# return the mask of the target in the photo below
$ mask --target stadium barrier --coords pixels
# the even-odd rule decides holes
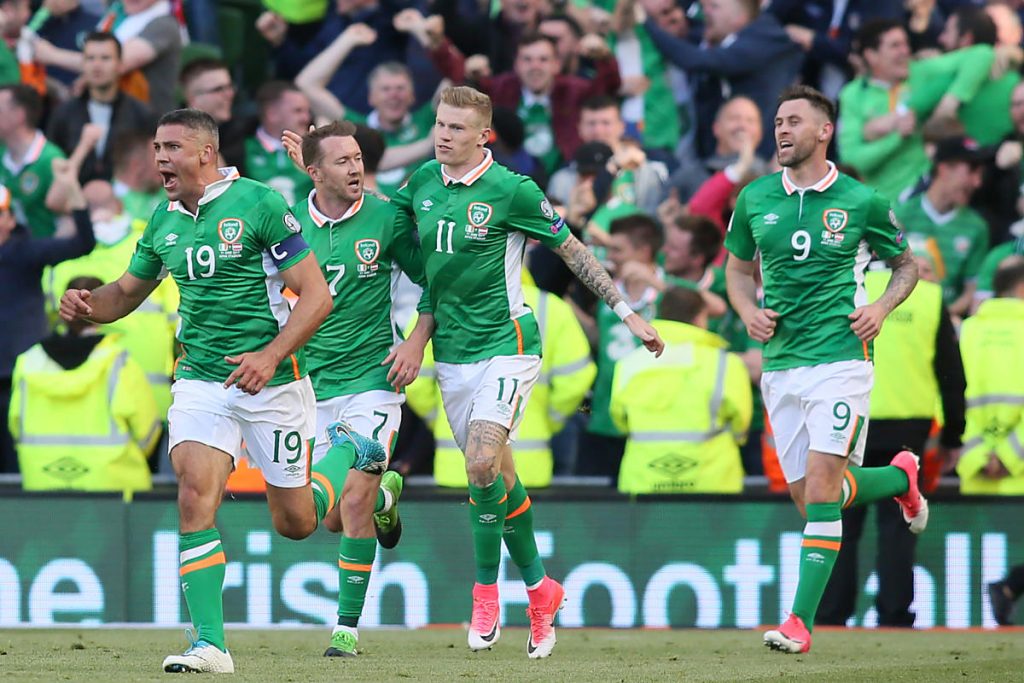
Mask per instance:
[[[564,582],[569,603],[559,617],[560,626],[661,627],[754,627],[783,620],[795,589],[802,522],[790,503],[783,501],[728,501],[721,498],[630,501],[619,497],[573,501],[543,493],[535,497],[539,547],[550,573]],[[174,627],[188,619],[179,587],[175,504],[154,496],[129,503],[110,497],[15,495],[0,498],[4,532],[0,548],[0,627],[131,622]],[[265,503],[253,500],[227,500],[218,516],[228,562],[224,594],[226,621],[259,627],[335,623],[337,579],[336,537],[322,530],[306,541],[290,541],[273,533]],[[953,500],[933,505],[930,528],[919,540],[915,576],[917,627],[994,627],[984,584],[1002,577],[1010,565],[1024,561],[1024,499]],[[404,539],[395,551],[378,551],[361,626],[422,626],[461,623],[468,618],[473,575],[466,502],[449,497],[403,501]],[[505,557],[499,575],[504,624],[525,625],[526,597],[517,570]],[[863,586],[854,623],[868,628],[877,622],[871,599],[878,582],[868,568],[875,555],[875,534],[869,521],[862,544]]]

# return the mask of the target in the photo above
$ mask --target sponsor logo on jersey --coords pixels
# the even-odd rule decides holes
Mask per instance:
[[[287,229],[294,233],[301,233],[301,225],[294,215],[289,211],[284,214],[283,221]]]
[[[358,258],[361,262],[357,267],[357,276],[360,278],[366,278],[376,276],[379,266],[377,259],[379,258],[381,249],[380,242],[375,239],[366,238],[358,240],[355,245],[355,252]]]
[[[39,186],[40,182],[38,175],[30,171],[26,171],[21,177],[19,182],[21,190],[24,194],[30,194],[36,190]]]
[[[166,244],[170,245],[174,245],[178,239],[178,235],[175,233],[169,233],[165,238]]]
[[[427,211],[434,205],[431,199],[426,199],[421,202],[420,209],[423,211]]]
[[[847,211],[836,208],[831,208],[824,211],[822,217],[823,223],[828,231],[834,233],[839,233],[846,227],[849,217]]]
[[[480,227],[485,225],[491,219],[493,212],[493,207],[489,204],[482,202],[471,202],[467,209],[467,214],[470,224],[475,227]]]
[[[767,225],[776,225],[779,219],[778,215],[774,213],[770,213],[763,216],[764,224]]]

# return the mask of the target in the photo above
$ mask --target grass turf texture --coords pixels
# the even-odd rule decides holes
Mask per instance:
[[[295,682],[360,680],[367,681],[595,681],[830,681],[1011,681],[1024,677],[1024,653],[1021,629],[997,632],[931,632],[818,630],[811,655],[784,655],[763,648],[759,631],[717,631],[683,630],[663,631],[562,629],[552,658],[528,661],[525,651],[526,630],[506,629],[495,650],[476,653],[467,650],[464,630],[452,628],[415,631],[362,631],[358,659],[322,658],[330,630],[282,631],[227,630],[237,674],[229,680]],[[7,681],[175,681],[176,675],[162,673],[160,666],[164,655],[183,651],[186,642],[179,630],[0,630],[0,679]]]

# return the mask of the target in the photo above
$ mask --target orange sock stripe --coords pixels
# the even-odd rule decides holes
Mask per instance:
[[[812,539],[804,539],[802,543],[802,547],[813,548],[821,548],[838,552],[841,547],[841,541],[830,541],[810,538]]]
[[[359,564],[346,562],[342,560],[339,560],[339,568],[347,570],[361,572],[370,572],[372,568],[372,564]]]
[[[192,563],[184,565],[180,568],[179,575],[183,576],[194,571],[203,569],[220,564],[226,564],[226,557],[222,551]]]
[[[476,502],[471,498],[473,497],[469,497],[469,503],[472,505],[476,505]]]
[[[312,479],[322,485],[326,492],[329,498],[328,513],[332,509],[336,503],[335,493],[332,485],[325,475],[318,472],[312,472]]]
[[[850,507],[856,498],[857,494],[857,484],[855,479],[850,471],[846,470],[844,473],[845,478],[849,486],[850,493],[849,497],[843,506],[843,509]]]
[[[499,500],[497,504],[500,505],[505,503],[508,499],[508,494],[506,493],[501,500]]]
[[[506,521],[516,517],[524,513],[531,505],[531,501],[528,496],[524,501],[518,508],[511,512],[506,515]]]

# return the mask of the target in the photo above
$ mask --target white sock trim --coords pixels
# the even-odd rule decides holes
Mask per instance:
[[[535,590],[541,586],[544,580],[545,579],[542,579],[536,583],[532,585],[527,585],[526,588],[529,592]]]
[[[842,520],[827,522],[807,522],[804,531],[804,535],[815,536],[820,536],[838,538],[842,538]]]
[[[384,500],[384,505],[380,512],[381,513],[385,513],[390,511],[394,505],[394,496],[392,492],[386,488],[380,486],[380,490],[383,492]]]

